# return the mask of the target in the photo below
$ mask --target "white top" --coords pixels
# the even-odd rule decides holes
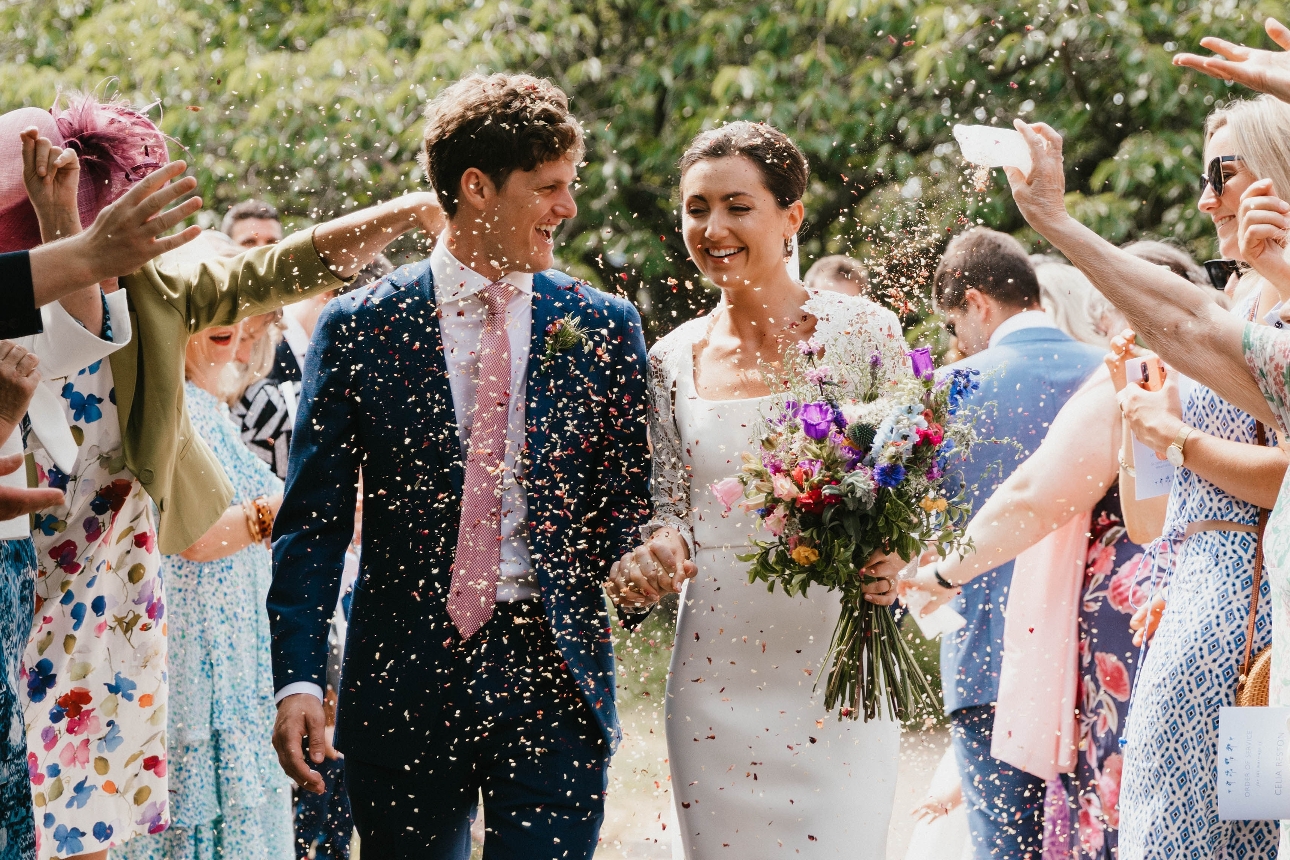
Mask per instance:
[[[126,291],[120,290],[106,296],[107,315],[112,328],[112,340],[105,340],[88,331],[57,302],[41,307],[44,331],[40,334],[11,340],[41,358],[38,368],[43,381],[34,395],[28,411],[32,431],[55,459],[60,468],[71,473],[76,455],[76,446],[67,425],[59,394],[68,377],[106,357],[127,343],[132,335]],[[0,521],[0,541],[30,537],[30,522],[27,516]],[[0,456],[22,453],[24,449],[21,433],[14,432],[8,439],[0,440]],[[20,467],[16,472],[0,477],[0,487],[27,488],[26,470]]]
[[[988,348],[994,348],[1002,338],[1016,331],[1033,328],[1058,328],[1052,319],[1043,310],[1027,310],[1018,313],[1008,318],[1001,323],[992,334],[988,342]]]
[[[532,274],[512,272],[502,278],[515,288],[507,307],[506,322],[511,361],[511,392],[501,486],[501,523],[500,571],[496,601],[510,602],[539,596],[531,570],[527,529],[527,496],[516,475],[517,458],[525,443],[525,405],[532,322]],[[463,458],[467,457],[478,374],[478,349],[488,308],[479,293],[492,281],[456,260],[441,237],[430,258],[443,347],[455,415],[459,429]]]
[[[291,308],[284,309],[283,320],[283,339],[287,344],[297,362],[298,367],[303,370],[310,341],[310,337],[296,317],[290,312]]]

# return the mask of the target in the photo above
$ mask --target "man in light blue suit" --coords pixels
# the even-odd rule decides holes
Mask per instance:
[[[1040,308],[1038,281],[1023,247],[1009,235],[977,227],[951,241],[934,276],[933,295],[966,358],[950,367],[979,369],[982,387],[965,402],[980,411],[975,426],[981,442],[958,467],[975,509],[979,509],[1015,468],[1038,448],[1059,409],[1101,362],[1104,351],[1076,341],[1057,328]],[[1014,565],[1010,561],[967,583],[949,605],[965,618],[966,626],[942,638],[941,665],[945,704],[961,780],[975,859],[1038,858],[1042,850],[1044,781],[990,756],[1004,634],[1004,612]],[[942,587],[952,587],[937,574]]]

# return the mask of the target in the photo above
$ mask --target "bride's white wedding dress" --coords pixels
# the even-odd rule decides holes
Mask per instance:
[[[748,564],[735,557],[747,550],[756,525],[738,507],[725,517],[709,486],[738,472],[742,452],[751,450],[750,436],[774,397],[719,401],[703,400],[694,388],[693,346],[707,335],[709,316],[684,324],[656,344],[650,355],[655,516],[648,531],[670,524],[691,540],[698,573],[683,589],[667,689],[666,726],[672,789],[680,831],[674,843],[674,856],[695,860],[789,856],[883,859],[897,773],[900,727],[894,722],[841,720],[823,708],[823,693],[814,691],[840,609],[838,598],[820,588],[805,598],[791,598],[747,581]],[[872,303],[831,293],[815,293],[804,308],[818,319],[815,337],[825,348],[825,363],[842,355],[863,361],[876,350],[882,353],[888,375],[908,371],[896,316]]]

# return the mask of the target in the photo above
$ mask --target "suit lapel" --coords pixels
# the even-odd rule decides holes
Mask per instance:
[[[425,342],[429,349],[431,365],[427,385],[438,413],[433,419],[434,424],[444,429],[440,437],[441,449],[445,455],[447,475],[454,491],[459,497],[462,492],[465,466],[461,453],[460,433],[448,374],[439,318],[439,312],[431,270],[428,265],[421,281],[423,298],[431,309],[430,320],[424,331]]]

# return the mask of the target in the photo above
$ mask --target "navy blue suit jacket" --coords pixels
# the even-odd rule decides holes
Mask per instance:
[[[1106,351],[1075,340],[1056,328],[1025,328],[1004,336],[996,346],[949,366],[955,368],[975,368],[981,371],[981,388],[964,402],[980,410],[973,421],[979,438],[1003,441],[980,443],[957,469],[970,489],[974,511],[980,508],[1017,467],[1039,447],[1058,411],[1100,363]],[[1013,569],[1012,561],[984,573],[968,583],[950,605],[966,619],[966,626],[941,638],[942,685],[946,712],[996,702],[1003,644],[1004,612]]]
[[[424,261],[328,304],[309,345],[284,501],[274,529],[274,580],[268,597],[275,690],[297,681],[325,682],[328,624],[336,602],[346,547],[351,538],[359,467],[365,480],[361,572],[354,591],[339,697],[336,746],[350,756],[391,767],[416,764],[443,728],[439,694],[458,636],[445,608],[458,532],[464,465],[446,368],[429,261]],[[531,349],[527,383],[526,440],[520,477],[527,493],[529,548],[547,619],[572,677],[612,747],[619,740],[612,647],[602,587],[610,564],[638,540],[638,529],[649,516],[649,466],[646,430],[646,355],[639,315],[630,304],[552,270],[534,276]],[[566,315],[578,318],[587,330],[592,352],[575,347],[546,359],[545,331],[552,322]]]

